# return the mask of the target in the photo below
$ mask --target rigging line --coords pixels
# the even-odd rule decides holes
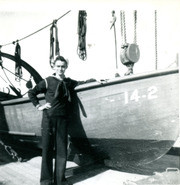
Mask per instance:
[[[156,9],[154,13],[154,17],[155,21],[154,19],[155,23],[155,68],[157,71],[158,65],[158,51],[157,46],[158,48],[157,43],[157,11]]]
[[[125,12],[126,11],[122,10],[120,12],[120,17],[121,31],[121,35],[122,45],[127,45],[126,30],[126,23],[125,16]]]
[[[121,38],[122,46],[124,44],[123,35],[123,13],[121,9],[120,14],[120,18],[121,32]]]
[[[4,68],[2,68],[3,71],[5,76],[6,76],[7,79],[11,86],[15,88],[14,86],[8,77],[4,70]]]
[[[137,10],[134,10],[134,44],[138,43],[137,42]]]
[[[112,13],[113,21],[112,19],[112,24],[110,28],[110,30],[113,26],[114,30],[114,34],[115,44],[115,51],[116,65],[116,69],[118,69],[117,55],[117,45],[116,32],[116,26],[115,28],[116,18],[115,12],[113,9]]]
[[[8,82],[0,75],[0,78],[6,83]]]
[[[8,80],[9,84],[8,84],[13,91],[15,92],[18,97],[22,97],[21,92],[17,90],[17,89],[12,83],[8,77],[3,67],[1,66],[5,76],[6,76],[7,80]]]
[[[7,71],[15,76],[17,76],[15,74],[3,66],[3,68],[1,68],[6,70],[7,70]],[[28,82],[29,81],[21,77],[20,79],[26,81],[24,82]],[[4,70],[3,71],[4,73]],[[6,73],[5,72],[5,74],[6,74]],[[7,77],[7,76],[6,75],[6,77]]]
[[[2,45],[0,45],[2,48],[2,46],[6,46],[11,44],[15,44],[17,41],[21,41],[39,32],[53,24],[54,23],[51,23],[38,30],[22,38],[18,40],[14,41],[13,42]],[[64,14],[57,19],[55,20],[58,21],[59,20],[69,13],[71,10],[70,10]]]
[[[114,30],[115,44],[115,50],[116,64],[116,69],[118,69],[117,55],[117,45],[116,32],[115,23],[114,26]]]

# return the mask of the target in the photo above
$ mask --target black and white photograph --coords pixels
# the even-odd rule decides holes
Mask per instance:
[[[180,134],[179,111],[179,68],[180,46],[180,4],[178,0],[135,0],[84,0],[0,0],[0,185],[180,185]]]

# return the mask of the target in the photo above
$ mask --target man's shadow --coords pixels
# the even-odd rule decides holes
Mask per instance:
[[[81,117],[82,116],[86,117],[88,120],[88,116],[84,107],[82,103],[77,94],[77,92],[73,92],[72,96],[72,100],[70,108],[69,128],[68,130],[69,140],[68,159],[69,161],[73,161],[77,164],[81,166],[84,166],[90,164],[98,163],[102,164],[103,162],[104,156],[101,155],[91,147],[91,145],[89,141],[90,138],[88,138],[82,124]],[[80,114],[80,110],[81,112],[83,114]]]

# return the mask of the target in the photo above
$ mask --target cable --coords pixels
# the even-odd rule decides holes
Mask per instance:
[[[51,23],[38,30],[22,38],[17,40],[10,43],[5,44],[1,45],[0,44],[0,48],[4,46],[11,45],[9,44],[14,44],[19,41],[21,41],[39,32],[53,24],[54,23]],[[70,10],[64,14],[57,19],[55,20],[58,21],[59,20],[69,13],[71,10]]]
[[[15,92],[18,97],[22,97],[22,95],[20,91],[18,91],[18,90],[12,83],[8,77],[5,71],[4,70],[3,66],[2,69],[4,73],[4,74],[6,77],[8,81],[10,88]]]
[[[6,83],[8,82],[0,75],[0,78]]]
[[[157,46],[158,48],[157,43],[157,10],[155,10],[154,15],[154,19],[155,23],[154,21],[155,25],[155,68],[157,71],[158,65],[158,51]]]

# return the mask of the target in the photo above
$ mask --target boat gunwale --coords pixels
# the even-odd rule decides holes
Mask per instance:
[[[112,85],[119,83],[131,82],[132,81],[139,80],[147,78],[155,77],[171,74],[177,73],[179,72],[179,68],[174,68],[176,69],[160,70],[151,72],[143,73],[127,76],[119,77],[102,81],[103,82],[98,82],[98,81],[82,84],[76,87],[75,90],[77,92],[85,91],[88,90],[96,88],[101,87]],[[23,97],[25,98],[20,98],[9,100],[2,101],[1,100],[0,105],[6,106],[7,105],[11,105],[23,103],[30,102],[29,98],[27,97]],[[39,94],[38,96],[39,100],[45,99],[44,98],[44,94]]]
[[[8,131],[4,130],[0,130],[0,133],[3,134],[15,135],[22,136],[22,135],[25,136],[33,136],[31,137],[37,136],[36,133],[20,132],[18,131],[10,131],[6,130]]]
[[[75,88],[76,92],[78,92],[95,88],[100,87],[102,87],[107,86],[119,83],[123,83],[132,81],[139,80],[147,78],[155,77],[171,74],[177,73],[179,72],[179,68],[175,68],[175,69],[162,70],[154,71],[132,75],[120,77],[118,77],[111,79],[106,80],[102,80],[102,82],[98,82],[98,81],[90,83],[80,85]]]

